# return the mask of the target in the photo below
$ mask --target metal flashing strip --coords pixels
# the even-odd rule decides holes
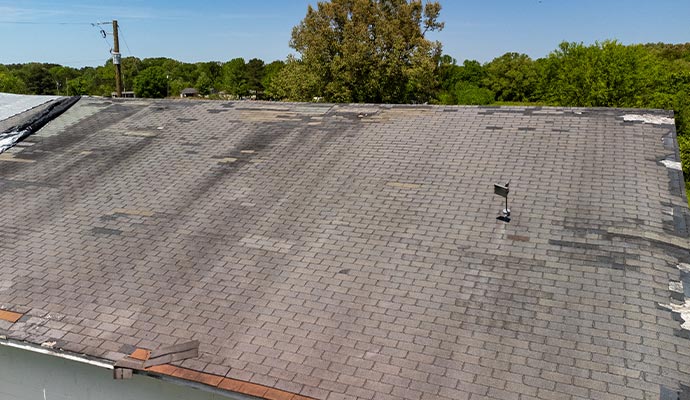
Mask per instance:
[[[173,384],[196,388],[203,391],[220,395],[224,397],[239,400],[243,400],[256,399],[256,397],[245,393],[234,391],[229,391],[228,383],[241,382],[220,377],[219,376],[220,384],[216,386],[211,386],[202,379],[193,380],[189,379],[189,372],[193,371],[166,365],[148,368],[145,370],[133,370],[137,375],[160,379]],[[33,344],[24,342],[20,342],[10,339],[0,339],[0,346],[14,348],[40,354],[52,356],[109,370],[115,370],[114,366],[105,362],[82,357]],[[294,400],[311,400],[311,398],[294,394],[290,397],[284,397]],[[166,367],[171,367],[175,370],[180,370],[174,375],[171,374]]]
[[[302,400],[313,400],[313,398],[279,389],[249,382],[196,371],[180,367],[176,367],[169,364],[160,365],[148,368],[142,371],[135,371],[138,374],[154,375],[158,377],[198,388],[203,390],[210,391],[221,394],[227,397],[239,399],[279,399]]]
[[[227,397],[238,399],[253,399],[257,398],[268,399],[312,400],[312,398],[272,387],[194,370],[169,364],[169,362],[197,356],[199,341],[192,341],[175,345],[162,347],[156,350],[150,350],[139,348],[135,349],[131,354],[116,363],[113,375],[114,379],[131,379],[133,374],[144,375],[150,375],[177,383],[220,394]]]
[[[10,339],[0,340],[0,345],[24,350],[45,355],[49,355],[68,360],[90,365],[110,370],[114,369],[113,365],[100,361],[82,357],[71,354],[58,351],[46,347],[42,347],[39,345],[30,344],[23,342],[17,342]]]

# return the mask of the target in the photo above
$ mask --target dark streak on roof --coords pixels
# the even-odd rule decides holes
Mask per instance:
[[[198,339],[200,357],[179,362],[176,367],[322,399],[482,398],[646,398],[676,392],[690,382],[690,342],[675,313],[662,306],[671,302],[669,282],[679,280],[678,262],[687,262],[687,214],[681,173],[656,160],[679,161],[673,125],[622,121],[625,113],[671,116],[661,111],[594,109],[331,105],[165,101],[112,101],[83,99],[60,118],[65,128],[47,127],[27,140],[35,144],[12,154],[28,163],[0,160],[0,204],[7,205],[0,221],[0,307],[25,315],[15,323],[0,320],[0,334],[37,344],[55,340],[57,348],[117,362],[135,347],[149,349]],[[492,184],[511,179],[511,222],[495,219],[504,204],[492,194]]]

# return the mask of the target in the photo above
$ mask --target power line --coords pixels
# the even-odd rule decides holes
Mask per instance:
[[[112,52],[112,48],[111,48],[109,43],[106,38],[107,34],[103,29],[98,26],[102,24],[103,23],[90,23],[90,25],[99,30],[99,36],[101,36],[105,42],[106,46],[109,50],[109,52]]]
[[[91,23],[75,22],[41,22],[21,21],[0,21],[0,24],[12,24],[35,25],[88,25]]]
[[[125,45],[130,56],[134,56],[133,55],[129,47],[126,39],[124,36],[123,31],[120,25],[118,25],[118,29]]]
[[[127,49],[128,54],[133,57],[133,55],[129,47],[126,39],[124,36],[123,31],[120,25],[118,23],[118,30]],[[138,64],[135,62],[134,64],[135,70],[137,74],[139,73]],[[123,76],[123,86],[125,86],[124,77],[124,73]],[[121,66],[124,67],[124,64]]]

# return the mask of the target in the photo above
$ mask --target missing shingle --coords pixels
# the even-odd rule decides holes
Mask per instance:
[[[681,383],[680,385],[679,400],[690,400],[690,386]]]
[[[128,344],[124,344],[120,347],[119,352],[125,354],[130,354],[134,352],[137,349],[136,346],[135,346]]]
[[[674,329],[674,336],[675,336],[686,339],[690,339],[690,331],[685,329]]]
[[[506,238],[513,241],[525,242],[529,242],[530,238],[527,236],[511,234],[507,234],[509,235],[506,235]]]
[[[23,163],[33,163],[37,160],[22,158],[18,158],[14,153],[10,153],[6,152],[2,154],[0,154],[0,161],[5,161]]]
[[[422,185],[418,184],[401,182],[394,181],[392,182],[387,182],[386,185],[392,187],[400,189],[417,189],[421,188]]]
[[[158,132],[145,131],[141,131],[131,130],[129,131],[124,131],[123,134],[124,136],[133,137],[150,138],[154,138],[158,136]]]
[[[690,387],[681,383],[679,386],[679,389],[671,389],[665,386],[660,386],[661,389],[659,393],[659,400],[690,400]]]
[[[532,127],[518,127],[517,131],[536,131],[536,128]]]
[[[343,269],[339,271],[338,274],[349,275],[349,274],[351,270],[349,269]]]
[[[662,385],[660,387],[660,395],[659,400],[680,400],[679,393],[678,391],[669,388]]]
[[[669,297],[670,301],[666,304],[658,303],[658,308],[669,311],[673,320],[680,324],[680,329],[674,331],[674,335],[683,338],[690,339],[690,297],[687,296],[690,294],[690,265],[680,263],[675,267],[680,271],[679,280],[671,280],[669,283]]]

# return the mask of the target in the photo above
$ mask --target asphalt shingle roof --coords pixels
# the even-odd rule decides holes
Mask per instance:
[[[646,110],[345,105],[186,101],[113,101],[86,98],[27,141],[35,145],[12,150],[0,160],[0,307],[25,315],[17,322],[0,321],[0,333],[11,340],[41,344],[114,362],[134,351],[199,339],[199,357],[172,364],[198,371],[259,384],[319,399],[513,399],[646,399],[681,390],[690,380],[690,335],[670,305],[674,300],[668,283],[682,279],[677,265],[688,261],[687,209],[681,173],[668,162],[678,161],[675,131],[667,112]],[[511,221],[497,220],[504,202],[493,194],[493,184],[510,180]],[[657,117],[654,124],[624,119],[631,114]]]

